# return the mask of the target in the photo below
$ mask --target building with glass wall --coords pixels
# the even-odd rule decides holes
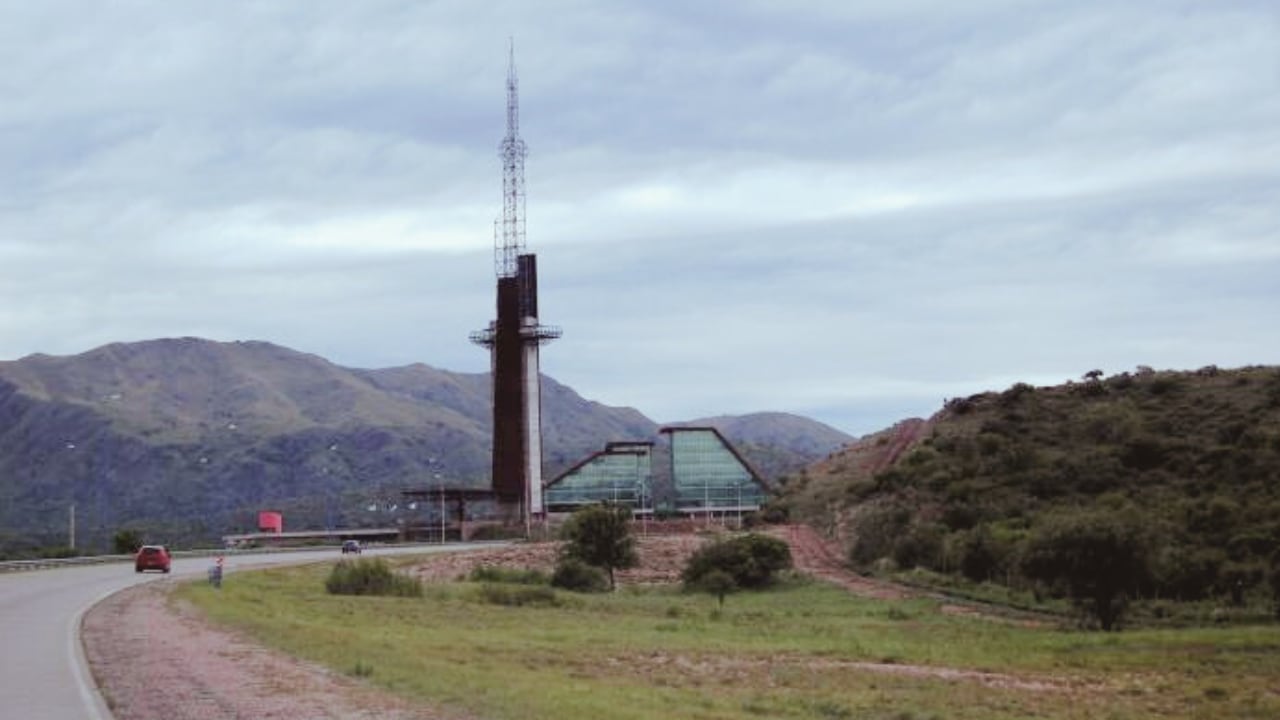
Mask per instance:
[[[651,463],[653,442],[611,442],[603,451],[595,453],[552,480],[545,488],[544,502],[548,512],[570,512],[582,506],[603,502],[628,505],[638,512],[650,512],[652,508],[652,482]]]
[[[670,471],[675,497],[675,509],[679,512],[691,514],[734,513],[739,514],[759,509],[767,494],[766,482],[739,454],[719,431],[711,427],[666,427],[659,431],[670,438]]]

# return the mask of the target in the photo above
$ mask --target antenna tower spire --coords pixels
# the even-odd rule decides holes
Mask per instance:
[[[514,42],[511,38],[509,48],[509,64],[507,80],[507,95],[506,134],[499,146],[499,153],[503,166],[503,213],[500,219],[495,220],[495,267],[498,278],[517,276],[517,257],[525,251],[525,194],[524,161],[528,152],[525,143],[519,136],[518,82],[514,57]]]

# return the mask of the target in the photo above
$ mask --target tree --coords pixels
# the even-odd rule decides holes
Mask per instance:
[[[575,512],[565,524],[561,532],[562,538],[566,541],[561,551],[564,557],[573,558],[594,566],[602,568],[607,572],[610,590],[615,587],[614,570],[635,567],[638,561],[630,526],[631,512],[627,507],[607,504],[600,504],[586,507]]]
[[[1076,605],[1096,618],[1104,631],[1113,631],[1122,616],[1127,596],[1151,575],[1151,558],[1150,545],[1136,514],[1116,511],[1101,511],[1080,513],[1051,520],[1035,530],[1028,544],[1023,566],[1028,577],[1065,589]]]
[[[122,529],[114,534],[113,539],[114,552],[119,555],[136,553],[143,544],[143,539],[141,534],[138,530],[132,529]]]
[[[776,572],[792,567],[792,559],[788,545],[779,539],[752,533],[724,540],[716,541],[702,547],[691,556],[682,573],[682,580],[686,588],[692,590],[703,590],[708,577],[718,572],[726,574],[737,588],[763,588],[773,583]]]
[[[1269,583],[1272,590],[1275,614],[1280,620],[1280,549],[1278,549],[1271,555],[1269,565]]]
[[[737,585],[732,576],[723,570],[715,569],[702,576],[693,588],[717,596],[719,607],[723,608],[725,596],[737,589]]]

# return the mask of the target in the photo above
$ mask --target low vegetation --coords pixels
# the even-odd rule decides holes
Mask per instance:
[[[557,563],[549,584],[555,587],[575,592],[590,593],[608,591],[611,587],[608,578],[603,570],[573,557],[562,557]]]
[[[333,566],[324,582],[324,586],[328,593],[337,595],[418,597],[422,596],[422,583],[416,578],[394,572],[388,563],[380,558],[363,558],[355,560],[341,560]]]
[[[1251,618],[1280,610],[1280,369],[1263,366],[1224,371],[1211,366],[1192,372],[1157,372],[1145,367],[1107,377],[1099,370],[1085,373],[1081,381],[1051,388],[1018,383],[1006,390],[950,400],[915,444],[889,466],[878,470],[851,452],[834,457],[787,483],[786,493],[773,509],[846,538],[849,562],[865,571],[891,574],[923,570],[977,586],[993,584],[1040,599],[1067,598],[1100,628],[1117,628],[1124,615],[1153,617],[1158,606],[1205,603]],[[867,442],[891,443],[887,434]]]
[[[496,565],[480,565],[473,569],[467,578],[473,582],[502,583],[533,585],[544,585],[548,583],[549,579],[545,573],[535,569],[509,568]]]
[[[786,543],[773,537],[752,533],[713,540],[694,553],[681,574],[682,586],[688,591],[700,591],[715,595],[722,607],[726,595],[741,590],[766,588],[775,583],[778,573],[792,567],[790,550]]]
[[[598,504],[585,507],[574,512],[561,528],[561,536],[564,541],[562,548],[562,560],[578,561],[602,569],[607,577],[609,590],[615,587],[614,570],[635,567],[638,561],[634,538],[631,533],[632,512],[629,507]]]
[[[787,579],[759,592],[741,593],[722,610],[704,595],[682,592],[677,585],[649,587],[622,586],[617,592],[591,595],[564,593],[545,586],[502,582],[444,582],[427,585],[423,597],[412,599],[331,595],[320,589],[327,565],[240,573],[219,592],[197,582],[181,586],[177,597],[195,604],[214,621],[241,629],[267,645],[328,666],[416,702],[468,716],[502,719],[793,718],[952,719],[1212,717],[1223,720],[1280,716],[1274,681],[1280,674],[1280,626],[1147,630],[1104,635],[946,615],[935,600],[885,601],[861,599],[826,584]],[[556,601],[537,601],[545,591]]]

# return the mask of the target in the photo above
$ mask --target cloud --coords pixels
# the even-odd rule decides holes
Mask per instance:
[[[862,433],[994,384],[1078,377],[1084,370],[1274,362],[1280,215],[1280,21],[1268,2],[906,2],[616,5],[576,0],[540,4],[379,1],[193,6],[75,2],[13,6],[0,26],[0,85],[8,99],[0,109],[0,357],[78,352],[106,342],[172,335],[271,340],[357,367],[424,362],[453,370],[485,371],[488,359],[465,338],[492,317],[492,221],[501,204],[496,144],[502,135],[507,35],[515,35],[528,163],[529,247],[540,254],[543,319],[566,330],[543,354],[543,370],[594,399],[635,407],[663,420],[770,409],[800,411]]]

